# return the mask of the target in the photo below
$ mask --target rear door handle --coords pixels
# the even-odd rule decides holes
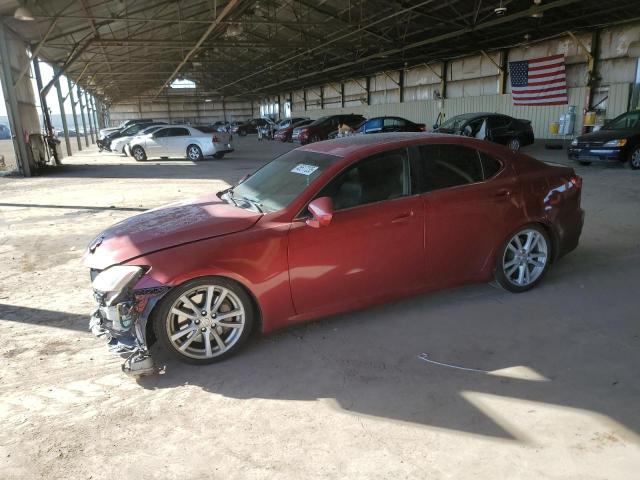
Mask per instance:
[[[409,212],[404,212],[396,216],[392,221],[392,223],[396,224],[401,223],[406,223],[414,216],[414,212],[412,211],[407,211]]]

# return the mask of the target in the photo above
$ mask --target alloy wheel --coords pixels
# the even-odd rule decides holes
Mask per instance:
[[[515,138],[511,139],[508,145],[510,149],[514,151],[518,151],[521,147],[521,146],[520,142],[518,138]]]
[[[521,231],[514,235],[508,243],[503,256],[502,263],[502,267],[504,275],[509,282],[515,286],[520,287],[526,287],[534,283],[543,273],[549,259],[549,249],[547,243],[547,239],[537,230],[529,228]]]
[[[631,155],[629,160],[629,164],[632,169],[640,169],[640,148],[636,148]]]
[[[199,160],[202,156],[202,152],[198,146],[193,145],[189,147],[187,151],[187,155],[190,160],[195,161]]]
[[[231,348],[240,340],[246,324],[246,317],[244,305],[236,293],[221,285],[209,284],[192,288],[176,299],[169,309],[165,322],[167,334],[172,345],[180,354],[198,360],[204,360],[214,358],[223,354]]]

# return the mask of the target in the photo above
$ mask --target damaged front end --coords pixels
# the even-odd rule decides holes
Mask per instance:
[[[106,340],[110,351],[126,358],[121,368],[125,373],[136,376],[154,373],[153,361],[149,352],[149,346],[146,333],[149,315],[159,300],[165,295],[169,288],[151,280],[144,275],[150,268],[142,266],[115,265],[102,271],[91,270],[92,286],[97,307],[92,315],[89,326],[93,334]]]

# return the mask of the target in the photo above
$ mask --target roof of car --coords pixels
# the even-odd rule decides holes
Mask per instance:
[[[391,149],[395,146],[401,148],[419,141],[423,143],[447,143],[465,145],[476,148],[480,146],[482,150],[504,155],[510,152],[506,147],[496,144],[472,138],[455,135],[435,133],[417,132],[400,132],[396,133],[363,134],[351,136],[308,144],[299,148],[303,150],[329,154],[341,157],[360,154],[367,155]]]

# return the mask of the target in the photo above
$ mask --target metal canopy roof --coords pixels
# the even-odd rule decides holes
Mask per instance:
[[[45,2],[0,0],[0,12],[6,25],[24,39],[30,41],[40,57],[64,69],[66,74],[85,88],[109,101],[118,101],[145,94],[156,98],[175,77],[195,80],[202,92],[224,95],[261,95],[393,69],[521,44],[527,33],[532,41],[583,29],[640,19],[640,2],[636,0],[540,0],[414,0],[49,0]],[[13,19],[15,8],[20,4],[28,6],[36,21],[26,22]],[[493,10],[500,5],[507,7],[507,13],[499,17]]]

